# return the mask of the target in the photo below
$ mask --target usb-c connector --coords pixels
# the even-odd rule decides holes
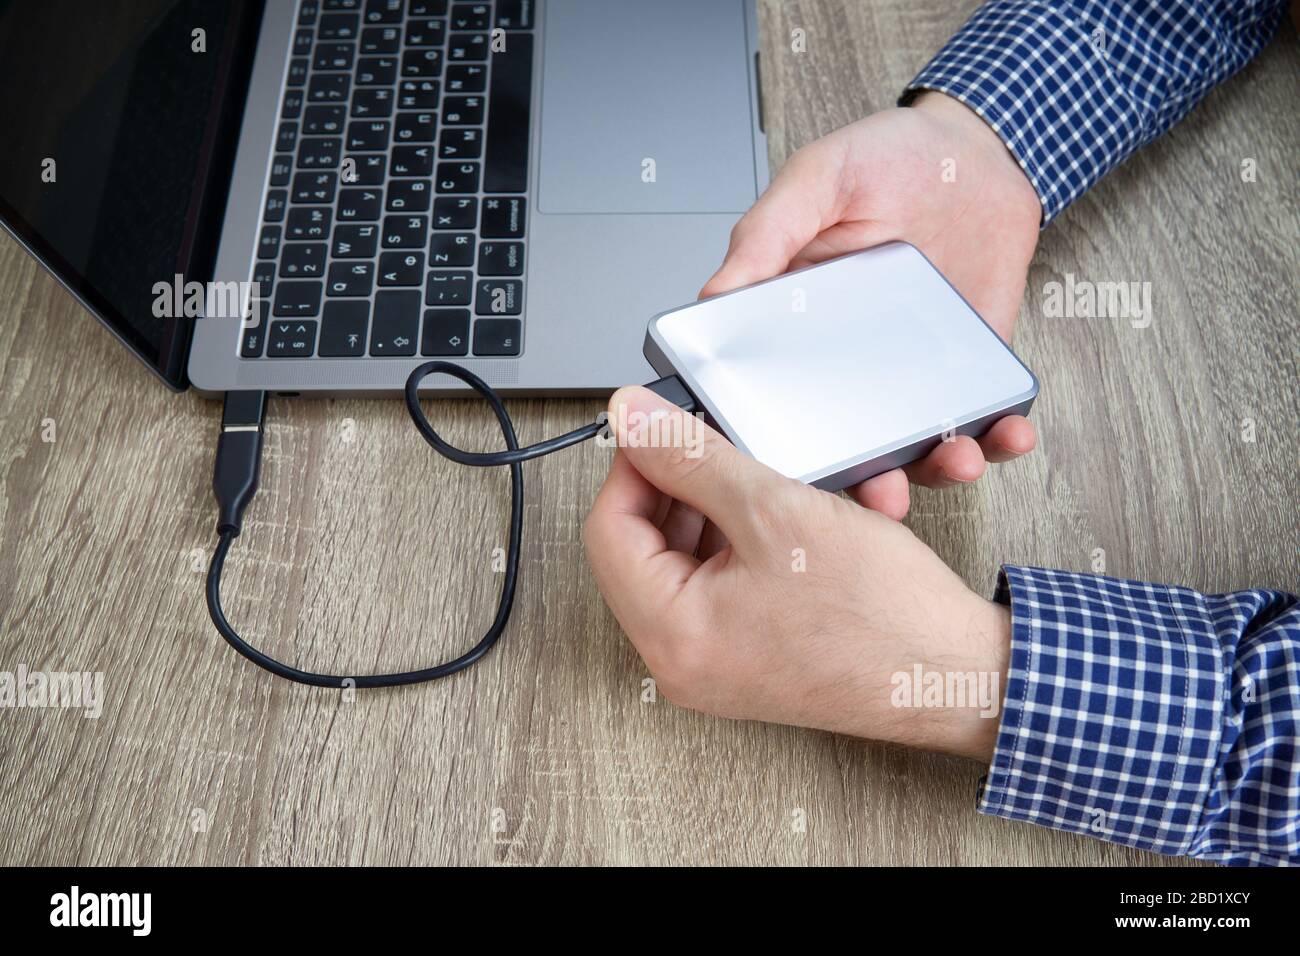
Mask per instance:
[[[223,410],[222,429],[219,439],[214,470],[213,487],[219,510],[217,529],[219,535],[237,537],[241,531],[243,513],[258,489],[266,402],[266,393],[259,391],[234,391],[226,394]]]

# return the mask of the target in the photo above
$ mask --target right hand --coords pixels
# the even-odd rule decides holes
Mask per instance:
[[[836,131],[797,151],[765,192],[734,229],[725,262],[700,293],[705,298],[811,264],[891,240],[906,240],[921,250],[1005,341],[1009,342],[1025,288],[1028,267],[1037,243],[1042,207],[1032,185],[996,134],[971,110],[944,94],[924,92],[911,107],[886,110]],[[1033,449],[1036,439],[1034,427],[1022,416],[1007,416],[978,440],[963,436],[941,444],[926,458],[869,480],[850,490],[860,503],[900,520],[910,506],[907,479],[934,488],[977,480],[988,462],[1008,461]]]
[[[1009,610],[977,595],[905,526],[784,476],[737,449],[712,429],[642,387],[615,392],[608,408],[619,446],[609,474],[583,529],[588,559],[603,596],[668,700],[720,716],[785,723],[956,753],[987,761],[993,752],[1002,700],[1000,694],[959,706],[900,706],[893,696],[899,675],[936,671],[983,674],[994,691],[1004,686],[1012,631]],[[726,536],[720,546],[707,539],[706,519]]]

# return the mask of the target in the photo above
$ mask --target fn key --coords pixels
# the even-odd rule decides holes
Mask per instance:
[[[520,354],[521,324],[520,319],[494,318],[485,318],[475,321],[473,350],[475,355],[497,355],[516,356]]]

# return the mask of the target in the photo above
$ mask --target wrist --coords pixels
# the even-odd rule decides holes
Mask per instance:
[[[1017,221],[1031,222],[1033,230],[1037,230],[1042,218],[1043,210],[1040,198],[1019,162],[998,134],[980,115],[957,99],[946,94],[931,90],[924,90],[909,105],[943,122],[956,132],[959,137],[975,146],[988,163],[1000,200],[1015,213]]]
[[[988,762],[994,752],[1004,704],[1011,638],[1011,617],[1008,609],[966,590],[958,599],[944,603],[932,623],[931,637],[923,642],[925,660],[910,664],[910,672],[896,672],[892,678],[891,705],[904,708],[907,719],[894,722],[890,738],[893,742]]]

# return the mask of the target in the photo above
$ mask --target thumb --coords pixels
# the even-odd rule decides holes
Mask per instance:
[[[757,542],[757,526],[753,517],[779,483],[789,480],[740,451],[700,418],[688,413],[642,386],[621,388],[609,401],[609,422],[618,444],[630,463],[646,480],[668,496],[693,507],[711,520],[734,545]]]
[[[844,203],[840,186],[845,160],[845,147],[834,133],[797,151],[750,210],[743,216],[732,230],[730,244],[723,264],[701,291],[701,298],[716,295],[778,275],[786,271],[791,261],[822,231],[839,221]]]

